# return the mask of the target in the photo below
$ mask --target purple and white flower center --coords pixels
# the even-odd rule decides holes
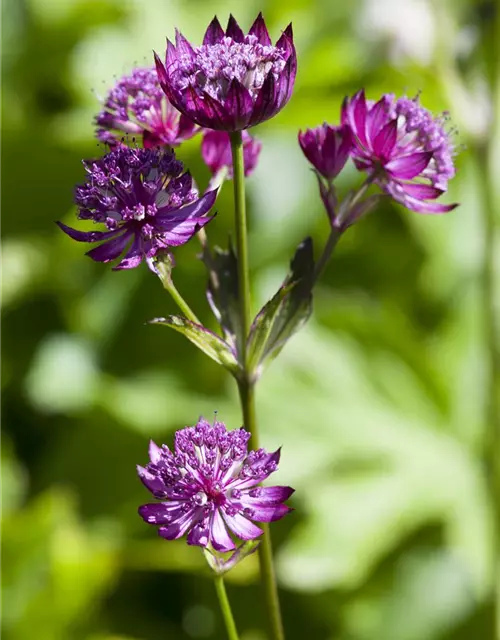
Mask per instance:
[[[391,96],[387,96],[387,122],[397,119],[397,142],[387,158],[383,158],[384,162],[400,156],[421,152],[431,153],[432,157],[427,166],[421,173],[419,177],[429,179],[435,187],[446,190],[448,181],[455,176],[455,169],[453,161],[454,150],[449,131],[446,130],[447,114],[435,117],[426,109],[419,104],[418,99],[412,99],[404,97],[394,101]],[[372,110],[374,102],[368,102],[368,108]]]
[[[190,86],[197,90],[206,92],[213,98],[223,102],[226,97],[231,80],[236,79],[248,90],[251,96],[255,99],[269,72],[273,73],[276,80],[286,65],[285,52],[279,48],[260,44],[256,36],[252,35],[246,35],[243,43],[235,42],[231,37],[226,37],[219,43],[212,45],[203,45],[194,49],[194,58],[187,55],[180,57],[180,67],[177,80],[179,89],[184,89]]]

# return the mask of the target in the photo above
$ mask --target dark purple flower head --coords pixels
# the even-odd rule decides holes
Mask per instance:
[[[349,157],[353,143],[351,129],[347,125],[336,127],[324,124],[313,129],[308,129],[304,132],[299,132],[298,140],[304,154],[309,161],[321,176],[328,180],[332,180],[338,175],[345,165]]]
[[[222,168],[227,168],[227,177],[233,178],[233,168],[230,139],[228,132],[220,131],[208,130],[204,132],[201,150],[203,159],[213,175],[217,174]],[[257,164],[262,145],[260,141],[255,139],[247,131],[242,131],[245,176],[249,176],[254,170]]]
[[[272,117],[282,109],[291,97],[296,74],[297,64],[291,24],[273,47],[263,16],[259,14],[248,34],[244,34],[235,19],[231,15],[225,34],[216,17],[210,24],[200,47],[194,47],[177,31],[175,46],[168,40],[165,66],[155,53],[159,81],[169,100],[178,110],[203,127],[217,130],[232,131],[246,129]]]
[[[444,126],[445,117],[435,117],[419,104],[419,99],[399,98],[386,94],[378,102],[366,101],[364,91],[360,91],[350,99],[346,98],[342,108],[342,123],[350,126],[354,135],[354,147],[352,155],[358,169],[370,172],[383,190],[407,208],[422,213],[440,213],[452,210],[458,205],[445,205],[427,201],[436,199],[447,190],[448,181],[455,175],[453,144]]]
[[[215,203],[216,191],[210,191],[200,198],[189,173],[182,173],[184,167],[170,150],[130,148],[118,145],[114,150],[97,160],[83,162],[88,174],[86,183],[75,189],[75,201],[79,209],[78,218],[104,224],[107,231],[78,231],[60,222],[57,223],[62,230],[75,240],[83,242],[103,242],[86,253],[94,260],[104,262],[115,260],[125,251],[125,258],[113,269],[126,269],[138,266],[143,259],[149,259],[171,247],[184,244],[203,226],[213,218],[205,215]]]
[[[96,134],[101,141],[111,145],[119,143],[124,134],[142,135],[144,147],[153,147],[161,145],[177,146],[183,141],[192,137],[199,129],[195,124],[171,105],[160,86],[155,68],[136,68],[132,73],[121,78],[109,93],[104,104],[104,108],[95,119],[98,128]]]
[[[145,468],[138,466],[138,474],[144,484],[160,502],[144,505],[139,508],[139,513],[146,522],[160,526],[159,535],[169,540],[177,539],[187,534],[187,544],[208,547],[221,552],[233,550],[236,545],[230,533],[239,540],[252,540],[262,535],[262,530],[251,521],[270,522],[281,518],[292,510],[284,502],[295,490],[283,486],[263,487],[257,486],[277,469],[281,450],[269,454],[263,449],[248,452],[248,441],[251,435],[243,429],[228,431],[223,423],[217,422],[211,425],[201,417],[196,426],[183,428],[175,433],[175,447],[172,452],[165,444],[160,448],[154,442],[150,443],[149,453],[150,461]]]

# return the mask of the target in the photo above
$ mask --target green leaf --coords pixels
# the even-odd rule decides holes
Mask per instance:
[[[241,353],[241,342],[243,338],[238,298],[239,294],[237,267],[237,258],[231,245],[226,251],[216,246],[213,254],[204,251],[203,260],[208,268],[210,277],[207,289],[207,297],[211,308],[222,330],[225,339],[237,353]]]
[[[255,318],[251,328],[248,343],[248,366],[250,371],[257,371],[260,364],[263,359],[268,347],[268,342],[273,329],[274,324],[280,311],[281,306],[287,294],[289,294],[294,284],[286,286],[282,285],[275,295],[267,302]]]
[[[182,316],[169,316],[165,318],[155,318],[148,323],[167,326],[172,328],[182,334],[213,360],[227,369],[236,377],[239,375],[240,369],[234,349],[226,342],[214,333],[203,326],[195,323]]]
[[[259,377],[264,361],[274,359],[289,339],[300,329],[310,316],[312,309],[312,289],[314,269],[312,238],[306,238],[298,247],[290,265],[290,271],[279,290],[273,297],[260,311],[253,323],[248,341],[249,367],[254,377]]]

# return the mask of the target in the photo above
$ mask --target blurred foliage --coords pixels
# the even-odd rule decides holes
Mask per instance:
[[[312,175],[296,143],[297,129],[337,120],[342,97],[364,86],[372,99],[384,92],[422,92],[422,103],[437,111],[448,109],[459,129],[457,144],[468,146],[457,158],[459,173],[449,198],[463,205],[447,217],[424,217],[389,204],[355,226],[343,239],[316,293],[314,318],[263,375],[257,396],[264,446],[284,446],[278,482],[296,487],[295,514],[273,526],[287,637],[345,640],[466,640],[492,637],[492,516],[482,463],[485,423],[486,338],[482,297],[484,173],[479,153],[492,128],[489,83],[495,71],[493,1],[362,0],[334,3],[329,0],[249,0],[245,3],[193,0],[5,0],[3,7],[2,145],[3,149],[3,450],[3,632],[10,640],[151,640],[159,638],[223,638],[214,592],[200,553],[182,543],[164,543],[136,515],[137,506],[149,498],[135,475],[135,464],[146,461],[148,437],[168,443],[174,430],[216,410],[231,427],[241,424],[236,394],[231,377],[174,332],[144,324],[148,319],[177,311],[147,267],[117,273],[82,256],[82,248],[55,229],[54,219],[73,220],[72,187],[84,178],[80,160],[102,152],[93,138],[92,118],[114,78],[151,59],[177,27],[198,41],[215,11],[223,20],[231,10],[246,27],[262,9],[274,36],[293,20],[300,65],[295,94],[284,112],[255,131],[265,144],[259,167],[248,183],[255,310],[279,287],[295,246],[310,233],[318,250],[326,238],[327,224]],[[230,574],[230,593],[243,640],[262,640],[263,620],[254,557]],[[204,296],[204,275],[195,241],[177,250],[176,284],[206,323],[213,325]],[[232,229],[231,190],[226,185],[218,203],[219,216],[208,232],[212,241],[225,244]],[[209,177],[194,139],[179,152],[202,188]],[[341,189],[351,188],[359,177],[352,170],[342,178]]]

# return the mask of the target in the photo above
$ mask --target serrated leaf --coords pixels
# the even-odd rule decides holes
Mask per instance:
[[[172,328],[182,334],[202,351],[216,362],[223,366],[236,376],[239,374],[240,369],[235,352],[231,346],[221,338],[214,333],[203,326],[195,323],[182,316],[169,316],[165,318],[156,318],[148,322],[151,324],[164,325]]]
[[[210,275],[207,291],[207,298],[211,308],[221,328],[225,339],[237,353],[241,352],[241,340],[243,339],[239,309],[239,293],[237,267],[237,258],[231,245],[225,250],[215,246],[214,254],[204,253],[203,259],[209,271]]]
[[[312,309],[312,290],[314,270],[312,238],[306,238],[298,247],[290,265],[290,272],[276,294],[261,310],[252,325],[248,342],[248,365],[254,377],[259,377],[264,361],[275,358],[289,338],[300,329],[310,316]]]

